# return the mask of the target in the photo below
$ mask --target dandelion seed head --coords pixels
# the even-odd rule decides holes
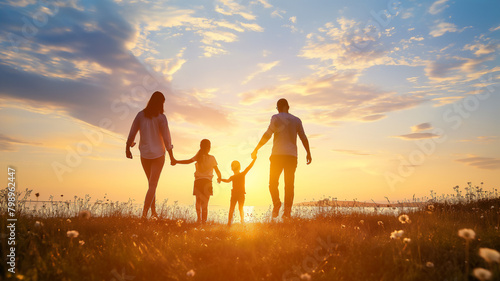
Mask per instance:
[[[35,227],[42,227],[44,225],[43,222],[37,221],[35,223]]]
[[[68,218],[66,221],[69,223],[73,222],[71,220],[71,219]]]
[[[404,214],[402,216],[401,214],[398,218],[398,219],[402,224],[406,224],[407,222],[407,224],[411,223],[411,221],[408,215]]]
[[[79,232],[75,230],[71,230],[67,231],[67,237],[71,238],[75,238],[79,236]]]
[[[303,273],[305,274],[301,274],[300,277],[301,280],[311,280],[311,276],[307,273]]]
[[[433,211],[435,210],[435,206],[431,204],[432,205],[429,205],[427,206],[428,210],[432,212]]]
[[[404,238],[403,241],[406,245],[407,244],[411,242],[411,239],[409,238]]]
[[[342,229],[346,227],[344,224],[341,224],[341,227]]]
[[[403,231],[405,230],[393,230],[395,231],[391,232],[391,234],[390,238],[393,239],[398,239],[402,237],[405,232]]]
[[[433,263],[429,261],[426,263],[426,267],[431,268],[433,268],[434,267],[434,263]]]
[[[497,251],[493,249],[487,248],[480,248],[479,251],[479,256],[481,256],[486,262],[491,263],[493,262],[500,263],[500,253]]]
[[[492,275],[491,271],[488,270],[483,268],[475,268],[473,271],[473,275],[478,279],[482,281],[489,280],[491,279]]]
[[[380,226],[384,225],[383,221],[379,221],[376,223]]]
[[[195,271],[192,269],[190,270],[186,273],[187,277],[194,277],[195,275]]]
[[[471,240],[475,239],[475,233],[472,229],[468,229],[464,228],[465,229],[460,229],[458,232],[458,236],[466,240]]]
[[[84,240],[80,240],[79,243],[79,244],[83,246],[85,243],[85,241]]]
[[[400,239],[404,234],[404,230],[397,230],[393,231],[390,235],[390,238],[393,239]]]
[[[360,220],[360,222],[359,223],[363,225],[365,221],[364,220]]]

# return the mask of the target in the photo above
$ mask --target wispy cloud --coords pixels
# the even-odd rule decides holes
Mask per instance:
[[[429,34],[430,35],[434,37],[439,37],[443,35],[447,32],[454,33],[452,32],[457,32],[458,30],[455,24],[446,22],[443,21],[433,25]]]
[[[447,0],[437,0],[430,6],[428,12],[431,14],[435,15],[443,11],[450,6],[446,4],[449,1]]]
[[[350,155],[359,156],[368,156],[373,154],[357,150],[339,149],[334,149],[331,151],[336,152]]]
[[[426,130],[432,129],[432,125],[429,123],[423,123],[416,125],[410,128],[414,132],[418,132]]]
[[[13,151],[17,151],[17,146],[20,145],[42,145],[39,143],[22,140],[17,138],[10,137],[0,133],[0,151],[10,152]]]
[[[469,157],[455,160],[455,161],[477,168],[482,169],[493,170],[500,169],[500,159],[498,158],[486,157],[471,156]]]
[[[395,137],[400,138],[404,140],[408,140],[425,139],[436,138],[440,137],[439,135],[432,133],[411,133],[409,134],[394,136]]]
[[[274,62],[264,63],[260,63],[256,66],[258,66],[258,70],[250,74],[243,82],[243,84],[246,84],[253,79],[258,75],[269,71],[273,68],[279,64],[279,61],[272,61]]]

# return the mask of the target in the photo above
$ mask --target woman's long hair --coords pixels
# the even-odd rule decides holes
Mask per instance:
[[[155,117],[159,115],[164,113],[163,105],[165,101],[165,97],[164,96],[161,92],[157,91],[152,94],[152,95],[147,105],[144,109],[144,113],[145,117],[150,118]]]

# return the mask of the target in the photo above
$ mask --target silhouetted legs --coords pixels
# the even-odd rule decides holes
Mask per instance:
[[[155,195],[157,186],[165,160],[165,156],[164,156],[154,159],[146,159],[141,157],[141,162],[144,170],[148,179],[148,190],[145,199],[143,213],[142,217],[146,217],[150,208],[153,216],[157,216],[155,205]]]
[[[208,205],[210,197],[213,193],[212,188],[212,184],[211,180],[205,179],[195,180],[193,195],[197,196],[196,197],[196,201],[195,205],[197,216],[197,221],[202,223],[206,223],[208,216]]]
[[[234,208],[235,210],[236,203],[238,203],[239,211],[240,215],[241,223],[244,223],[244,210],[243,210],[245,198],[243,194],[241,197],[241,195],[237,197],[232,195],[231,197],[229,214],[228,219],[228,225],[231,225],[234,213]]]
[[[285,155],[273,155],[270,159],[271,162],[270,167],[270,177],[269,188],[273,203],[273,217],[277,217],[281,206],[278,187],[281,174],[284,170],[285,192],[285,201],[284,216],[289,217],[291,213],[291,209],[293,204],[294,194],[294,183],[295,173],[297,165],[297,157]]]

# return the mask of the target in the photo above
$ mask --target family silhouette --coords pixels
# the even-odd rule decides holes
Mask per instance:
[[[294,195],[294,183],[297,164],[297,136],[299,137],[306,151],[306,164],[310,164],[312,160],[308,140],[303,128],[301,120],[288,112],[290,108],[287,99],[278,99],[277,106],[278,114],[273,115],[268,128],[251,154],[252,161],[244,171],[240,172],[241,164],[237,161],[231,162],[231,168],[234,174],[227,179],[223,179],[216,160],[214,156],[209,154],[211,149],[211,142],[207,139],[203,139],[200,143],[200,148],[194,157],[186,160],[176,160],[173,154],[173,147],[167,119],[164,113],[165,96],[157,90],[152,95],[145,108],[137,114],[131,126],[126,145],[126,157],[132,159],[131,148],[135,146],[135,137],[139,131],[140,136],[139,147],[141,162],[148,181],[148,189],[145,198],[142,217],[146,218],[150,208],[152,217],[158,217],[155,204],[155,196],[158,183],[165,160],[165,150],[169,155],[171,165],[195,163],[193,194],[197,200],[195,204],[198,223],[207,223],[209,198],[213,195],[212,181],[214,170],[216,174],[218,182],[232,183],[231,197],[228,224],[231,225],[236,204],[238,204],[241,222],[244,223],[245,178],[257,159],[258,150],[274,135],[272,151],[270,158],[270,166],[269,189],[273,203],[272,218],[278,217],[282,203],[280,199],[278,186],[281,173],[284,172],[284,207],[283,218],[290,218]]]

